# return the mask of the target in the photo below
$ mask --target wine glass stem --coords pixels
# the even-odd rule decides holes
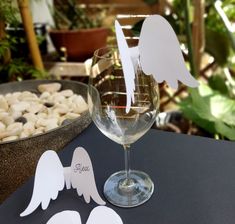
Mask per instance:
[[[126,178],[128,182],[130,178],[130,145],[123,145],[124,149],[125,157],[125,164]]]
[[[126,194],[130,194],[133,190],[135,188],[135,184],[134,180],[130,177],[130,145],[123,145],[125,154],[125,178],[120,181],[119,184],[119,190],[122,191],[123,194],[128,193]]]

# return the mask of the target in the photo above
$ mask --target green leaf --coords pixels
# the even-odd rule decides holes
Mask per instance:
[[[220,133],[224,136],[231,140],[235,140],[235,127],[231,127],[227,125],[222,122],[217,122],[215,125],[215,127],[218,133]]]
[[[229,125],[235,125],[235,118],[234,120],[235,112],[235,101],[231,99],[226,96],[224,96],[215,91],[214,91],[204,84],[201,84],[198,89],[193,89],[189,92],[191,92],[192,104],[196,113],[203,119],[204,119],[215,122],[217,121],[221,121],[228,124]],[[202,95],[201,93],[205,94],[205,89],[209,89],[211,90],[211,94],[207,95]]]
[[[210,121],[214,121],[213,117],[211,116],[210,109],[210,105],[208,96],[204,96],[204,97],[200,95],[198,90],[196,89],[192,89],[191,92],[192,106],[193,106],[196,113],[203,119],[209,120]],[[201,87],[200,85],[199,89]]]
[[[180,107],[185,117],[191,120],[200,127],[211,133],[216,134],[220,134],[231,140],[235,140],[235,101],[224,95],[222,95],[217,91],[212,90],[210,87],[202,83],[197,89],[190,89],[190,97],[180,103]]]
[[[210,77],[208,81],[209,86],[214,90],[216,90],[222,94],[227,95],[229,94],[229,92],[228,88],[225,83],[225,79],[222,77],[218,75],[214,75]]]
[[[186,118],[192,121],[200,127],[209,132],[210,133],[214,134],[216,131],[215,132],[214,122],[209,121],[205,119],[202,119],[194,109],[194,108],[190,103],[189,101],[185,101],[180,103],[180,108]]]
[[[230,50],[230,40],[227,34],[210,29],[206,29],[206,44],[205,51],[212,55],[215,59],[218,64],[221,65],[225,65],[229,56]]]
[[[235,118],[234,120],[235,112],[235,104],[234,100],[231,99],[222,95],[217,94],[217,95],[212,96],[209,98],[210,108],[210,112],[213,117],[214,121],[221,121],[228,124],[229,125],[235,125]]]

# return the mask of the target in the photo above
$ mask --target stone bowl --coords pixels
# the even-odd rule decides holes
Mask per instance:
[[[12,141],[0,143],[0,202],[1,202],[27,180],[31,176],[34,174],[38,160],[43,152],[49,149],[59,151],[89,125],[91,121],[88,110],[72,122],[42,134],[39,134],[34,136]],[[56,82],[61,83],[62,89],[71,89],[75,93],[82,95],[87,103],[87,85],[79,82],[60,80],[28,80],[30,81],[13,82],[0,85],[0,94],[4,94],[19,91],[30,91],[38,94],[37,87],[38,85],[44,83]]]

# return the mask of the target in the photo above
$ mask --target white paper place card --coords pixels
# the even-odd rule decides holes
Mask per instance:
[[[86,223],[87,224],[123,224],[121,217],[112,209],[105,206],[100,206],[96,207],[92,210],[88,219]]]
[[[164,17],[157,15],[151,15],[145,19],[141,30],[138,47],[132,48],[128,48],[122,29],[118,21],[115,21],[115,27],[118,47],[123,68],[126,90],[126,113],[130,112],[131,102],[134,103],[135,78],[135,74],[137,63],[140,63],[143,71],[146,75],[153,75],[154,79],[159,83],[166,81],[169,86],[175,89],[178,89],[178,80],[190,87],[197,87],[199,84],[191,75],[186,67],[179,43],[176,34],[171,26]]]
[[[152,74],[157,82],[161,83],[165,80],[170,87],[177,89],[178,87],[178,80],[188,86],[193,87],[197,87],[198,83],[191,75],[186,67],[178,39],[173,29],[166,19],[159,15],[153,15],[146,18],[143,24],[140,35],[139,44],[140,60],[143,71],[148,75]]]
[[[20,214],[21,217],[26,216],[30,214],[41,204],[41,206],[43,210],[47,209],[51,199],[55,200],[57,198],[58,194],[59,191],[63,190],[64,186],[64,180],[63,167],[57,153],[51,150],[48,150],[42,154],[37,165],[34,182],[33,194],[32,195],[31,200],[28,206],[25,210],[25,211]]]
[[[126,112],[127,114],[130,110],[131,104],[132,101],[134,103],[135,79],[135,72],[133,64],[131,58],[131,53],[126,42],[124,34],[120,25],[118,21],[116,19],[115,23],[115,27],[116,35],[118,46],[119,51],[122,64],[124,77],[125,81],[126,90],[127,98],[126,108]]]
[[[121,217],[112,209],[105,206],[99,206],[94,208],[91,212],[87,221],[86,224],[123,224]],[[81,220],[80,215],[77,211],[73,211],[68,210],[57,213],[52,217],[51,217],[47,224],[81,224]]]
[[[84,148],[80,147],[78,147],[74,152],[72,161],[71,166],[71,179],[72,187],[77,189],[78,194],[79,196],[83,195],[86,202],[86,203],[90,203],[90,198],[92,198],[96,203],[101,205],[105,205],[105,202],[100,196],[97,189],[94,175],[92,163],[89,156],[87,152]]]
[[[60,212],[56,214],[52,217],[50,219],[47,223],[48,224],[82,224],[81,220],[80,215],[79,213],[75,211],[66,210],[61,212]]]
[[[38,162],[36,170],[34,184],[33,193],[30,202],[25,211],[20,214],[21,217],[26,216],[30,214],[37,209],[40,204],[43,210],[47,209],[51,200],[55,200],[57,198],[59,191],[63,191],[65,184],[67,189],[71,189],[71,186],[77,190],[79,196],[83,195],[86,203],[90,203],[90,198],[92,198],[97,204],[101,205],[105,205],[105,201],[101,198],[98,192],[96,185],[92,163],[90,159],[89,155],[84,148],[79,147],[74,150],[71,167],[63,167],[59,158],[56,152],[49,150],[43,153]]]

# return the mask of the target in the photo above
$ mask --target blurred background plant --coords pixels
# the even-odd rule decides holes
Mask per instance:
[[[214,1],[214,0],[174,0],[170,1],[165,1],[165,9],[163,15],[171,24],[175,31],[181,44],[182,50],[192,74],[200,80],[201,84],[198,89],[192,89],[188,88],[186,92],[184,86],[176,93],[172,93],[169,89],[168,97],[176,103],[172,106],[167,109],[172,110],[179,109],[187,120],[195,126],[202,130],[204,135],[213,136],[217,138],[222,138],[235,140],[235,121],[234,117],[235,109],[235,82],[234,78],[235,70],[235,38],[234,34],[235,10],[235,0]],[[141,20],[133,26],[132,30],[135,35],[139,35],[143,20]],[[146,0],[146,4],[152,4],[160,1]],[[180,125],[177,121],[175,125]]]
[[[33,67],[29,56],[29,51],[27,47],[25,34],[21,24],[19,13],[18,9],[12,0],[5,0],[0,2],[0,83],[4,82],[35,78],[47,78],[46,72],[39,71]],[[38,36],[38,42],[39,44],[43,42],[45,43],[45,38]],[[18,31],[20,30],[21,34],[20,36]],[[23,36],[22,34],[23,30]]]
[[[55,6],[56,7],[51,8],[51,12],[53,16],[55,24],[55,29],[66,29],[70,30],[79,29],[87,29],[101,27],[104,25],[103,22],[104,21],[106,17],[106,13],[107,9],[103,7],[96,7],[95,9],[85,4],[77,4],[80,3],[76,0],[67,0],[66,2],[62,0],[57,0]]]
[[[56,0],[53,6],[49,7],[54,21],[54,27],[51,27],[49,33],[53,44],[55,48],[60,55],[64,55],[64,51],[66,51],[67,59],[69,61],[78,61],[82,62],[91,57],[96,49],[103,47],[107,45],[107,40],[109,32],[109,27],[106,26],[105,22],[108,8],[100,5],[96,5],[96,7],[92,7],[90,4],[82,3],[78,0]]]
[[[235,62],[235,41],[234,30],[232,24],[235,20],[235,0],[227,0],[223,1],[206,1],[205,8],[205,50],[204,57],[208,53],[211,68],[208,72],[208,74],[204,74],[207,79],[203,81],[198,89],[193,89],[189,90],[190,96],[180,102],[179,106],[185,117],[191,120],[198,126],[210,133],[216,138],[235,140],[235,121],[234,117],[235,111],[235,97],[234,92],[235,82],[233,77],[235,72],[234,68]],[[177,7],[181,7],[180,1],[175,1]],[[198,77],[201,77],[203,73],[200,67]]]

